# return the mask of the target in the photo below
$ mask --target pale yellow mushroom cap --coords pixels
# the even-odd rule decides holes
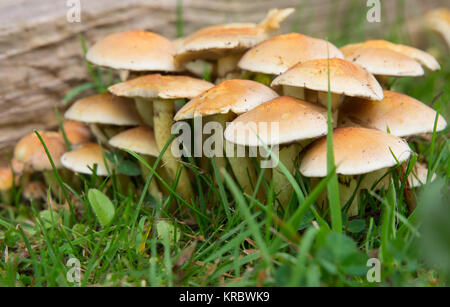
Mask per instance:
[[[414,188],[419,187],[423,185],[427,182],[428,172],[427,166],[422,163],[417,162],[414,166],[413,170],[412,171],[409,175],[407,181],[408,181],[408,185],[410,188]],[[436,178],[436,174],[433,174],[431,180],[432,181]]]
[[[121,97],[114,96],[108,93],[107,93],[90,96],[76,101],[66,112],[64,116],[68,119],[88,123],[93,123],[122,126],[132,126],[139,125],[141,121],[137,111],[133,100]]]
[[[156,143],[155,136],[154,132],[152,128],[147,126],[142,126],[133,128],[120,133],[115,136],[109,140],[110,145],[117,148],[130,150],[139,154],[142,154],[157,157],[159,156],[159,150]]]
[[[342,52],[336,47],[330,43],[323,40],[296,33],[290,33],[273,37],[266,40],[246,52],[240,61],[238,65],[241,69],[254,72],[278,75],[285,72],[289,68],[298,63],[310,60],[325,58],[344,58]]]
[[[381,100],[383,97],[383,90],[373,75],[372,75],[360,66],[348,61],[338,58],[329,59],[330,81],[330,91],[335,94],[366,98],[374,100]],[[317,91],[328,92],[328,59],[318,59],[296,64],[287,71],[274,79],[271,86],[276,87],[283,85],[306,88]]]
[[[109,166],[109,163],[106,157],[104,158],[102,154],[102,150],[99,144],[93,143],[86,143],[75,149],[71,151],[64,154],[61,159],[62,165],[66,168],[78,173],[87,174],[91,175],[95,164],[97,165],[97,170],[96,174],[100,176],[109,176],[108,170],[105,164],[105,159]]]
[[[186,98],[192,98],[200,94],[214,86],[214,84],[204,80],[186,76],[173,76],[169,75],[165,76],[158,74],[151,74],[120,83],[119,83],[108,88],[110,92],[117,96],[149,98],[175,99]]]
[[[225,137],[227,141],[240,145],[247,146],[276,145],[320,137],[327,133],[327,112],[325,108],[308,102],[291,97],[286,96],[282,96],[266,102],[247,112],[237,117],[225,130]]]
[[[14,149],[14,158],[36,171],[52,170],[52,167],[44,148],[36,134],[32,133],[19,140]],[[54,163],[57,168],[61,168],[61,157],[66,151],[66,147],[64,142],[60,135],[56,132],[39,131],[42,138],[48,149]]]
[[[217,114],[224,114],[231,112],[238,114],[244,113],[265,102],[274,98],[279,97],[277,93],[268,87],[260,83],[249,80],[226,80],[217,85],[200,95],[194,98],[182,107],[175,116],[176,121],[193,118],[199,116],[205,116]]]
[[[138,71],[164,71],[171,72],[177,70],[174,61],[174,57],[176,50],[171,41],[158,34],[137,30],[123,32],[112,34],[99,41],[89,49],[86,55],[87,60],[97,65],[116,69]]]
[[[396,159],[401,163],[410,157],[411,151],[407,143],[403,140],[397,137],[378,130],[356,127],[336,128],[333,133],[333,139],[335,162],[337,167],[336,172],[342,175],[356,175],[368,173],[397,165]],[[327,137],[323,137],[311,144],[304,154],[300,167],[300,172],[307,177],[325,177],[327,174]]]
[[[357,98],[350,98],[345,102],[341,108],[341,115],[344,120],[348,119],[352,122],[364,127],[388,131],[393,135],[401,137],[426,133],[432,133],[434,129],[434,125],[436,117],[436,111],[419,101],[413,98],[403,94],[391,91],[384,91],[384,99],[380,102]],[[439,114],[436,131],[441,131],[445,129],[447,125],[446,120]]]

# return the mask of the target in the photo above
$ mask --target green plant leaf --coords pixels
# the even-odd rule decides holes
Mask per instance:
[[[362,232],[365,228],[366,226],[366,222],[363,220],[357,219],[349,222],[348,226],[347,231],[351,233],[358,233]]]
[[[108,226],[112,221],[115,215],[115,208],[110,199],[104,194],[100,191],[96,189],[90,189],[88,193],[88,198],[92,208],[94,212],[102,227]]]

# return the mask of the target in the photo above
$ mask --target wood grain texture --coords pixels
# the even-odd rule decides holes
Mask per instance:
[[[83,33],[89,45],[108,34],[129,29],[144,29],[156,32],[170,38],[176,38],[176,0],[111,0],[81,1],[82,12],[81,23],[68,23],[66,16],[68,8],[65,0],[0,0],[0,153],[11,149],[17,139],[35,129],[50,129],[56,127],[55,107],[63,108],[60,101],[70,89],[88,80],[88,74],[83,62],[81,47],[77,35]],[[184,0],[184,32],[188,34],[202,27],[213,24],[229,22],[259,22],[270,8],[294,7],[298,9],[296,15],[289,18],[282,28],[281,32],[298,31],[325,38],[329,27],[339,27],[346,19],[349,6],[354,0],[316,0],[312,1],[300,0]],[[445,0],[422,1],[418,0],[408,0],[405,9],[406,18],[412,20],[427,8],[445,5]],[[396,1],[385,1],[385,12],[383,24],[368,24],[369,29],[375,32],[385,30],[396,14]],[[361,1],[361,10],[366,10],[365,1]],[[413,31],[415,26],[411,22]]]

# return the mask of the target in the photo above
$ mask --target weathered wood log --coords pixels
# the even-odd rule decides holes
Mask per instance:
[[[78,34],[84,34],[88,45],[108,34],[129,29],[144,29],[156,32],[170,38],[176,38],[176,0],[109,0],[81,1],[81,23],[71,23],[67,21],[68,6],[66,1],[44,0],[0,0],[0,153],[11,149],[17,139],[35,129],[50,129],[56,127],[55,107],[64,109],[61,103],[62,98],[74,87],[88,80],[88,74],[84,64]],[[234,0],[183,0],[184,33],[188,34],[197,29],[208,25],[229,22],[257,22],[264,17],[268,9],[275,7],[294,7],[298,9],[295,16],[291,16],[283,26],[281,32],[298,31],[324,37],[330,28],[338,28],[346,19],[351,4],[356,2],[349,0],[338,1],[322,0],[307,1],[291,0],[254,0],[250,1]],[[367,24],[367,29],[375,31],[388,27],[398,10],[395,1],[384,1],[383,22],[379,24]],[[425,8],[443,5],[446,0],[421,1],[417,0],[409,0],[404,13],[406,17],[416,16]],[[362,0],[360,10],[367,12],[366,2]]]

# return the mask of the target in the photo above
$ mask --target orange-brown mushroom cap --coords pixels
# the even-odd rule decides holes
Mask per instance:
[[[397,161],[401,163],[410,157],[411,151],[407,143],[403,140],[397,137],[378,130],[355,127],[337,128],[333,133],[333,145],[336,164],[336,173],[343,175],[356,175],[363,174],[397,165]],[[305,177],[325,177],[327,174],[327,141],[326,136],[314,142],[306,151],[301,162],[300,171]]]
[[[238,114],[244,113],[265,102],[274,98],[279,97],[277,93],[268,87],[260,83],[249,80],[226,80],[208,90],[190,101],[179,110],[175,116],[176,121],[193,118],[199,116],[205,116],[217,114],[224,114],[231,112]]]
[[[87,60],[97,65],[118,69],[137,71],[164,71],[171,72],[177,70],[174,63],[175,47],[171,41],[157,34],[140,30],[133,30],[124,32],[112,34],[99,41],[89,49],[86,55]]]
[[[92,135],[90,130],[88,126],[81,122],[69,120],[63,123],[64,133],[65,133],[68,140],[71,145],[77,145],[89,142],[90,139]],[[62,131],[59,131],[59,132],[62,138]]]
[[[327,112],[325,108],[296,98],[286,96],[282,96],[266,102],[247,112],[237,117],[226,129],[224,134],[227,141],[244,146],[276,145],[320,137],[327,133]]]
[[[13,174],[10,168],[8,167],[2,167],[4,168],[0,168],[0,190],[2,191],[6,191],[11,189],[13,185]]]

